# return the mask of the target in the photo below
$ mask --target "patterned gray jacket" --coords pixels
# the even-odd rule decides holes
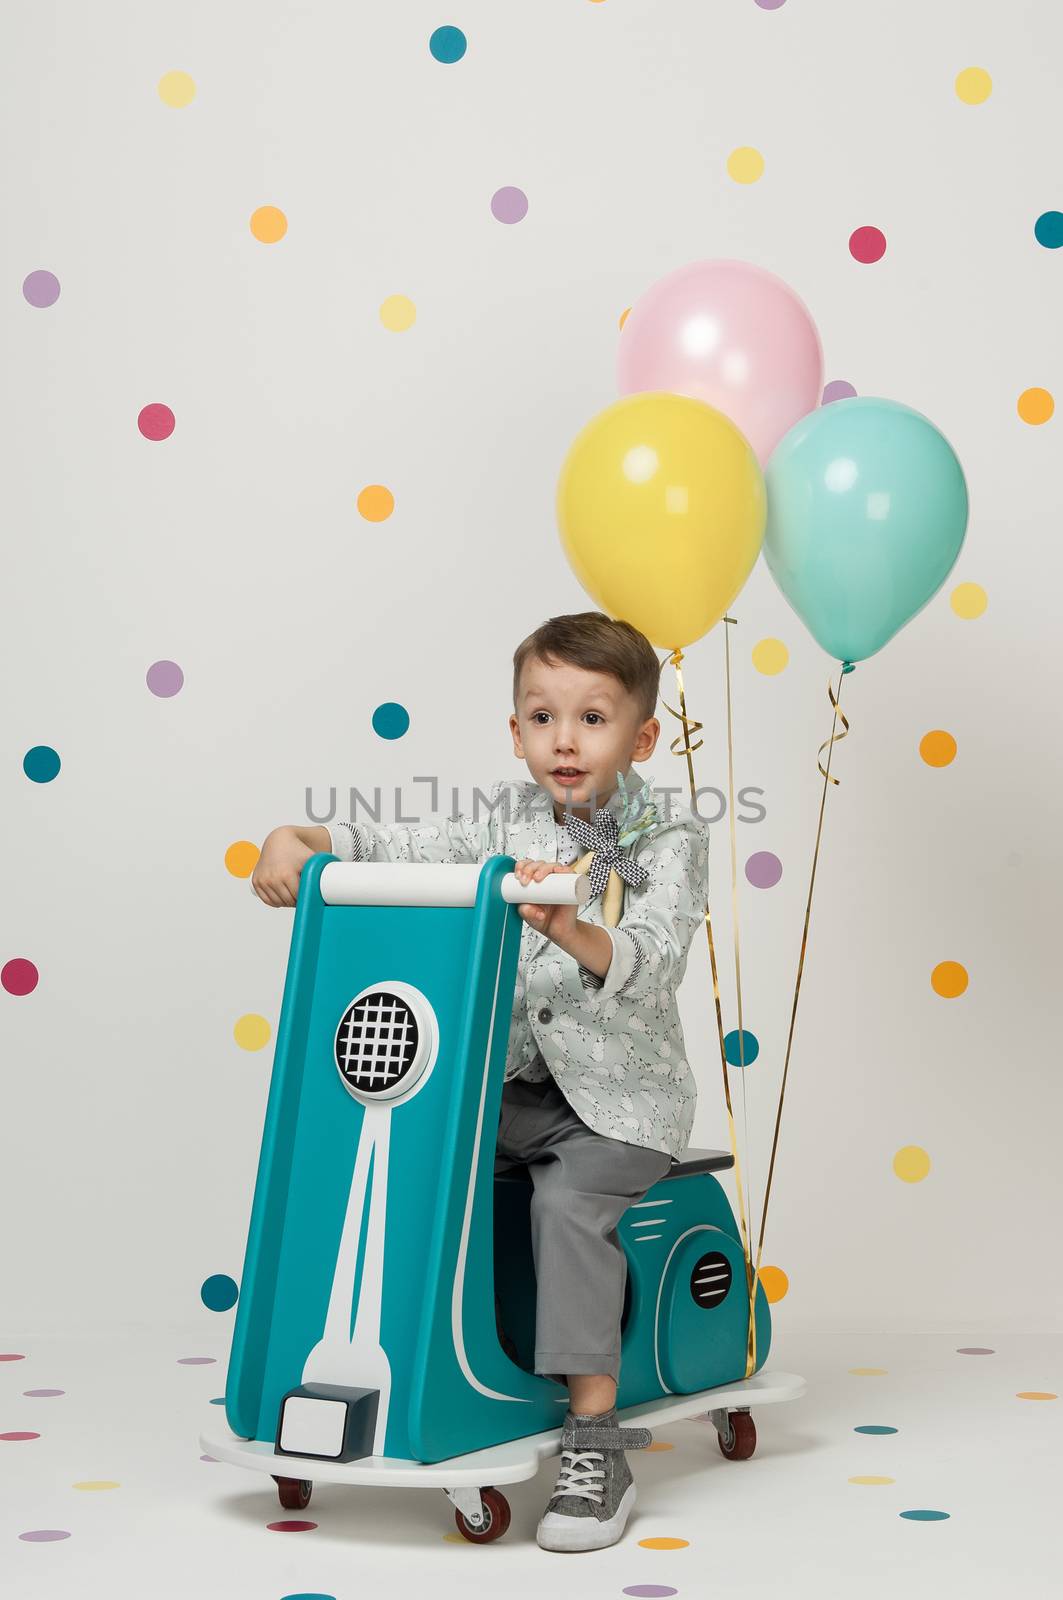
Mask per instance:
[[[664,823],[632,845],[632,859],[648,869],[642,887],[624,886],[624,908],[617,928],[607,928],[614,949],[605,979],[594,974],[525,922],[523,929],[504,1077],[552,1078],[581,1119],[598,1134],[681,1157],[689,1142],[697,1092],[686,1052],[676,995],[693,937],[705,917],[708,865],[708,826],[671,795],[669,810],[657,802]],[[533,781],[501,780],[491,787],[484,817],[437,818],[417,825],[338,821],[328,825],[334,854],[343,860],[477,863],[497,854],[569,864],[584,853],[553,814],[552,798]],[[601,896],[580,907],[580,917],[602,927]]]

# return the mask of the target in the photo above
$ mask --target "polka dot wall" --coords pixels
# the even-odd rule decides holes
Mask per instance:
[[[534,25],[477,0],[457,12],[399,8],[375,18],[325,3],[319,27],[292,15],[279,57],[264,13],[236,58],[195,30],[177,39],[148,16],[131,55],[104,18],[92,96],[77,86],[94,34],[73,15],[61,40],[30,16],[10,66],[14,107],[40,132],[10,204],[7,363],[20,400],[7,414],[13,541],[4,799],[13,845],[0,962],[7,1124],[20,1130],[3,1191],[17,1261],[0,1335],[0,1445],[19,1486],[0,1541],[27,1569],[25,1593],[72,1590],[140,1521],[151,1484],[164,1482],[220,1564],[246,1536],[255,1592],[282,1600],[339,1600],[351,1592],[351,1550],[372,1582],[397,1548],[421,1540],[431,1562],[504,1556],[546,1569],[533,1541],[546,1476],[512,1490],[515,1524],[495,1553],[474,1550],[432,1497],[383,1492],[377,1536],[356,1493],[327,1488],[303,1516],[200,1447],[197,1432],[222,1418],[253,1167],[277,1034],[291,910],[268,916],[247,892],[270,827],[299,818],[306,784],[421,772],[455,706],[443,656],[467,664],[454,622],[482,632],[481,672],[504,680],[513,645],[545,616],[590,605],[560,556],[551,500],[560,454],[587,416],[610,402],[612,352],[634,301],[653,276],[703,254],[756,259],[799,287],[820,324],[828,362],[820,404],[886,393],[940,419],[969,470],[973,516],[960,562],[923,613],[844,689],[853,734],[836,752],[822,862],[825,916],[857,852],[876,899],[857,908],[842,964],[815,923],[775,1196],[797,1218],[804,1172],[844,1210],[830,1240],[772,1218],[759,1279],[773,1315],[770,1363],[816,1379],[807,1408],[766,1408],[749,1469],[723,1464],[705,1418],[661,1429],[636,1462],[640,1504],[601,1588],[628,1596],[697,1595],[716,1557],[706,1503],[743,1536],[799,1495],[824,1496],[855,1538],[852,1565],[823,1579],[848,1593],[873,1563],[903,1562],[915,1597],[947,1539],[957,1561],[982,1518],[959,1457],[980,1448],[975,1421],[1031,1473],[1058,1422],[1059,1362],[1015,1320],[1014,1283],[1032,1283],[1031,1335],[1049,1295],[1040,1200],[1003,1281],[975,1289],[979,1261],[1001,1249],[1002,1223],[978,1246],[978,1219],[1027,1191],[1050,1196],[1042,989],[1052,932],[1031,922],[1057,859],[1047,823],[1056,543],[1052,535],[1059,359],[1050,333],[1063,261],[1063,185],[1037,153],[1058,143],[1040,61],[1059,59],[1063,25],[1046,7],[1039,43],[1007,28],[894,16],[909,65],[900,118],[884,22],[872,19],[860,80],[824,15],[794,0],[675,1],[671,48],[651,12],[619,0],[559,0]],[[830,666],[757,568],[730,643],[745,750],[778,756],[764,820],[737,830],[746,1008],[722,985],[727,1070],[765,1129],[774,1112],[812,844],[800,785],[811,782]],[[147,1469],[100,1399],[127,1392],[119,1358],[41,1331],[67,1318],[69,1300],[100,1332],[141,1323],[132,1387],[158,1407],[157,1467]],[[48,1285],[42,1263],[75,1198],[97,1213],[104,1288]],[[922,1327],[919,1354],[862,1315],[861,1286],[886,1259],[911,1263],[912,1286],[894,1281],[897,1311]],[[92,1117],[39,1098],[55,1040],[79,1021]],[[682,1013],[716,1050],[694,1142],[720,1143],[720,1074],[711,993],[689,978]],[[712,639],[692,646],[692,706],[714,736],[724,706]],[[144,1074],[170,1086],[170,1109],[151,1108],[162,1156],[158,1194],[143,1191]],[[846,987],[857,970],[898,1027],[865,1051]],[[714,930],[722,951],[730,931],[726,823],[716,828]],[[132,1594],[172,1560],[175,1594],[195,1573],[167,1532]],[[278,650],[309,661],[287,701],[266,690]],[[761,933],[791,964],[783,989],[755,982]],[[155,1248],[171,1257],[165,1290],[133,1286],[134,1264]],[[173,942],[154,939],[136,877],[157,884]],[[522,765],[457,718],[447,744]],[[927,200],[926,160],[949,181],[949,226]],[[814,1076],[836,1096],[833,1126],[810,1126]],[[1034,821],[1005,816],[1008,785],[1030,781]],[[74,888],[97,905],[88,925],[55,913]],[[863,1167],[856,1193],[830,1177],[830,1151]],[[500,774],[457,757],[446,779],[471,785]],[[193,1049],[168,1037],[175,1013],[201,1018]],[[649,772],[673,784],[667,724]],[[172,1012],[141,1001],[167,968]],[[65,1174],[66,1200],[44,1192],[45,1159]],[[196,907],[171,896],[171,872],[196,884]],[[820,1298],[824,1257],[851,1262]],[[903,799],[895,812],[870,791],[872,776]],[[210,993],[189,982],[202,950]],[[186,1192],[168,1157],[185,1149]]]

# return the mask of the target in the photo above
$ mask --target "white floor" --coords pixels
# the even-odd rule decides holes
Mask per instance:
[[[506,1585],[507,1600],[544,1595],[545,1584],[585,1600],[621,1596],[889,1597],[893,1600],[994,1597],[1014,1588],[1034,1600],[1063,1594],[1059,1490],[1063,1465],[1063,1400],[1019,1398],[1020,1394],[1060,1395],[1063,1331],[1014,1325],[840,1330],[778,1326],[771,1362],[808,1378],[807,1397],[759,1413],[757,1454],[745,1464],[725,1461],[708,1422],[683,1422],[655,1431],[655,1449],[630,1455],[639,1497],[623,1542],[604,1551],[569,1557],[543,1552],[535,1544],[535,1525],[553,1486],[554,1461],[536,1479],[509,1487],[513,1524],[502,1541],[480,1548],[459,1539],[444,1493],[319,1486],[305,1513],[282,1513],[269,1480],[200,1457],[196,1436],[212,1398],[222,1393],[227,1345],[207,1349],[157,1331],[90,1340],[6,1337],[3,1350],[25,1359],[0,1361],[0,1589],[9,1599],[107,1600],[278,1600],[290,1596],[361,1600],[368,1595],[469,1596],[471,1584]],[[304,1531],[273,1531],[267,1524],[292,1518],[317,1524]],[[913,1521],[904,1511],[945,1511],[947,1518]],[[854,1431],[868,1425],[897,1429],[878,1435]]]

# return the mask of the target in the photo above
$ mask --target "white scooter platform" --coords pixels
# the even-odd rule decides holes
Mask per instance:
[[[560,1452],[561,1426],[431,1464],[373,1455],[346,1463],[278,1453],[271,1442],[241,1439],[231,1433],[202,1432],[199,1440],[205,1452],[222,1461],[278,1477],[311,1481],[395,1487],[442,1487],[448,1490],[500,1485],[533,1477],[543,1461]],[[709,1413],[718,1429],[728,1413],[799,1398],[806,1392],[806,1381],[798,1375],[764,1371],[729,1385],[642,1403],[617,1412],[619,1426],[654,1427]]]

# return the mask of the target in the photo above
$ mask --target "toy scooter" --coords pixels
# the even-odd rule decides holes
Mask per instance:
[[[585,903],[589,879],[564,873],[521,885],[508,855],[472,865],[342,862],[321,853],[305,862],[298,896],[225,1395],[228,1433],[204,1431],[201,1446],[214,1457],[273,1476],[285,1509],[306,1508],[314,1481],[445,1489],[462,1536],[477,1544],[497,1539],[509,1526],[509,1504],[498,1486],[533,1476],[544,1458],[559,1452],[568,1388],[534,1371],[535,1287],[526,1167],[494,1176],[496,1136],[523,920],[517,903]],[[728,1152],[690,1150],[619,1222],[627,1274],[617,1406],[620,1425],[652,1426],[708,1413],[727,1459],[748,1459],[757,1442],[751,1407],[800,1396],[803,1378],[761,1371],[771,1337],[770,1308],[759,1284],[755,1309],[758,1370],[745,1379],[748,1301],[743,1253],[729,1200],[713,1174],[733,1166]]]

